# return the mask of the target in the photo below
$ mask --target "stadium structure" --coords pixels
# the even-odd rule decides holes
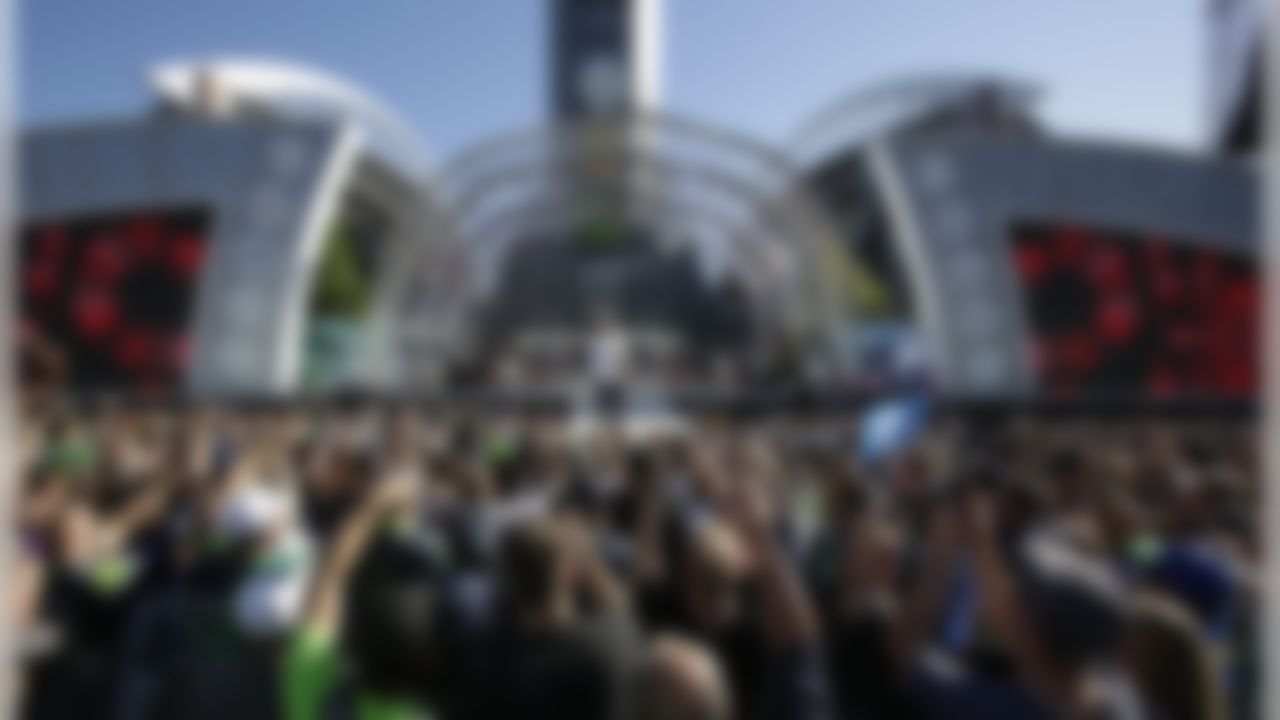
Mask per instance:
[[[191,61],[154,70],[155,108],[137,117],[29,129],[22,140],[22,322],[68,350],[75,389],[193,394],[327,392],[352,386],[405,392],[503,383],[549,387],[574,377],[575,347],[601,307],[633,329],[654,375],[696,387],[728,361],[749,381],[848,387],[924,386],[957,396],[984,398],[1247,396],[1257,388],[1258,179],[1248,160],[1230,153],[1248,144],[1251,64],[1224,60],[1224,78],[1243,73],[1244,83],[1224,82],[1209,149],[1199,155],[1057,137],[1036,119],[1036,89],[993,77],[932,77],[903,80],[840,98],[803,126],[794,144],[776,146],[661,109],[661,6],[656,0],[560,0],[553,5],[548,126],[502,134],[435,165],[395,115],[344,82],[305,68],[248,60]]]

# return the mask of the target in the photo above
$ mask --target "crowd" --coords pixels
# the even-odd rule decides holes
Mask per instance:
[[[181,718],[406,720],[413,718],[604,720],[1077,719],[1223,720],[1250,717],[1255,708],[1258,467],[1250,422],[1216,419],[935,418],[907,448],[874,459],[858,455],[859,416],[776,414],[745,419],[706,413],[666,436],[629,438],[606,423],[590,435],[568,433],[566,418],[553,414],[434,412],[384,407],[158,409],[107,405],[32,414],[21,427],[20,557],[8,586],[21,635],[21,717],[132,720]]]

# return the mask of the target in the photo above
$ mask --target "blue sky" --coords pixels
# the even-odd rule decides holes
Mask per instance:
[[[671,110],[727,125],[769,141],[787,142],[810,115],[843,93],[898,75],[944,70],[995,71],[1031,80],[1046,91],[1045,111],[1051,124],[1066,133],[1195,148],[1205,135],[1205,0],[668,0],[665,100]],[[21,115],[28,123],[133,112],[145,106],[144,68],[158,59],[231,54],[280,57],[316,65],[357,83],[403,115],[437,156],[445,156],[493,133],[535,124],[545,117],[545,0],[26,0],[22,2]]]

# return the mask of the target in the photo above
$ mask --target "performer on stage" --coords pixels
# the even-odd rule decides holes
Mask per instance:
[[[611,416],[619,413],[626,399],[630,368],[630,339],[625,330],[610,311],[601,308],[594,313],[590,333],[587,339],[587,375],[596,408],[602,415]]]

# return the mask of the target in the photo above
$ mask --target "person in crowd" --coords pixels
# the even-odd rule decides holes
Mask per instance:
[[[1125,644],[1124,660],[1131,669],[1136,686],[1155,716],[1163,720],[1221,720],[1227,717],[1225,701],[1215,668],[1210,645],[1191,613],[1172,598],[1156,592],[1145,592],[1133,601],[1131,624]]]
[[[500,602],[493,625],[479,642],[483,644],[462,715],[476,718],[619,719],[627,704],[626,686],[638,647],[625,591],[601,558],[580,520],[545,515],[519,520],[504,532],[497,560]]]
[[[313,564],[314,542],[300,515],[295,478],[288,472],[284,433],[277,418],[246,417],[215,432],[238,436],[239,448],[233,455],[218,447],[228,440],[187,438],[179,447],[219,457],[190,458],[190,475],[178,471],[181,485],[166,519],[138,547],[148,548],[149,564],[157,574],[154,586],[128,616],[127,635],[121,649],[124,674],[116,718],[279,718],[276,671],[285,638],[298,620]]]
[[[289,640],[283,663],[283,717],[289,720],[320,720],[337,711],[357,720],[422,720],[436,716],[427,692],[432,686],[432,674],[441,659],[437,657],[436,624],[439,589],[431,574],[407,563],[397,565],[401,572],[365,578],[367,582],[356,587],[348,587],[377,536],[397,516],[413,505],[421,489],[413,470],[400,467],[368,492],[368,496],[350,515],[334,539],[308,593],[302,618]]]
[[[633,702],[626,715],[627,720],[730,720],[733,716],[732,698],[721,668],[716,659],[705,647],[690,639],[672,635],[664,635],[653,640],[636,672]]]
[[[631,341],[626,331],[607,307],[593,308],[589,330],[585,343],[585,373],[594,408],[603,416],[611,417],[619,413],[620,409],[625,402],[631,373],[632,357]]]

